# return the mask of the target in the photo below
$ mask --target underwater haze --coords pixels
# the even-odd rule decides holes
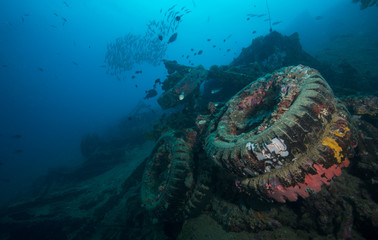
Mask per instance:
[[[96,133],[105,138],[117,134],[117,124],[134,112],[136,107],[143,105],[158,115],[162,111],[153,96],[146,98],[149,90],[156,89],[158,96],[162,91],[160,85],[154,88],[155,79],[165,80],[167,74],[162,59],[175,60],[180,64],[191,66],[203,65],[207,70],[213,65],[227,65],[241,53],[242,49],[250,45],[253,39],[269,34],[270,28],[267,1],[269,5],[271,29],[286,35],[298,32],[304,50],[314,56],[337,36],[377,34],[378,21],[377,6],[360,11],[358,4],[345,0],[283,0],[235,0],[231,1],[213,0],[202,1],[198,0],[46,0],[1,0],[0,6],[0,193],[0,203],[5,203],[23,193],[32,182],[52,169],[64,166],[70,169],[84,162],[80,148],[82,137],[88,133]],[[159,21],[172,6],[183,13],[173,31],[163,36],[156,36],[157,46],[162,42],[165,49],[152,59],[146,55],[136,59],[129,55],[129,66],[119,72],[112,72],[115,66],[106,59],[108,46],[118,38],[130,34],[134,36],[144,36],[153,20]],[[248,14],[262,15],[253,18]]]

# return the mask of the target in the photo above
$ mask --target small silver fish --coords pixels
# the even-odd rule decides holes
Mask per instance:
[[[182,101],[185,97],[184,93],[185,94],[184,90],[179,96],[179,100]]]
[[[221,91],[223,89],[221,88],[217,89],[211,90],[211,94],[215,94]]]

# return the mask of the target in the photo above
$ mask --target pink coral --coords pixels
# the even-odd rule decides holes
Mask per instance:
[[[341,168],[348,167],[350,163],[349,159],[346,158],[341,164],[335,164],[328,168],[324,168],[321,164],[314,164],[314,168],[317,170],[317,174],[313,175],[309,174],[306,175],[304,183],[299,183],[292,187],[285,187],[280,184],[273,186],[270,185],[267,189],[267,195],[279,202],[283,203],[287,200],[292,201],[297,201],[298,195],[304,198],[309,197],[309,191],[313,191],[317,192],[321,190],[321,186],[324,184],[329,185],[333,177],[341,175]]]

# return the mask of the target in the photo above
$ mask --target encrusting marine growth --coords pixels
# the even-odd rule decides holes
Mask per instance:
[[[209,181],[208,177],[208,173],[205,169],[200,172],[195,170],[195,166],[196,157],[194,150],[195,145],[197,142],[197,136],[195,131],[188,129],[181,133],[170,131],[164,134],[157,142],[152,152],[147,161],[143,177],[141,193],[142,201],[145,207],[151,214],[155,221],[180,221],[190,216],[202,203],[203,198],[205,198],[209,189],[207,185]],[[201,166],[203,165],[197,162],[196,165]]]
[[[169,130],[158,141],[146,164],[141,191],[143,204],[156,221],[181,221],[190,216],[193,210],[200,208],[211,188],[210,177],[211,167],[203,165],[208,161],[225,169],[231,174],[237,188],[253,197],[250,193],[257,193],[259,197],[269,200],[273,199],[279,202],[296,201],[299,196],[305,198],[320,190],[323,184],[328,185],[334,176],[340,176],[342,168],[350,164],[349,157],[353,156],[357,143],[357,139],[351,118],[347,110],[334,96],[332,90],[318,71],[302,65],[282,68],[251,83],[238,92],[219,110],[215,109],[210,115],[198,115],[197,130],[187,128],[184,132]],[[160,101],[166,107],[175,105],[179,100],[177,96],[186,82],[193,83],[202,82],[206,77],[206,71],[200,67],[186,72],[183,77]],[[198,158],[200,151],[206,151],[205,157]],[[194,84],[190,89],[198,88],[198,84]]]
[[[256,191],[263,196],[272,198],[280,202],[295,201],[299,195],[304,198],[315,192],[319,191],[322,184],[329,184],[333,176],[341,175],[340,169],[349,165],[348,156],[352,155],[356,142],[349,114],[335,98],[330,88],[319,72],[308,67],[300,65],[283,68],[267,75],[248,85],[227,102],[210,124],[205,142],[205,149],[211,159],[237,177],[236,185],[245,191]]]

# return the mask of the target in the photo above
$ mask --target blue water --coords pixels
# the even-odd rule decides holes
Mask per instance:
[[[47,1],[33,0],[1,0],[0,5],[0,161],[0,203],[5,202],[24,190],[36,178],[46,173],[49,169],[61,166],[76,166],[83,162],[79,147],[81,138],[85,133],[94,132],[105,135],[140,102],[145,101],[157,110],[156,98],[144,100],[145,91],[151,89],[156,78],[165,79],[166,71],[163,64],[153,66],[147,63],[138,64],[124,74],[127,79],[121,80],[105,72],[104,63],[107,44],[128,33],[143,35],[146,31],[146,25],[153,19],[159,20],[167,9],[177,3],[177,8],[184,7],[192,12],[185,15],[177,29],[177,39],[168,45],[164,58],[177,61],[182,64],[203,65],[206,69],[215,64],[220,65],[228,64],[255,38],[269,33],[269,23],[265,20],[268,16],[246,20],[248,14],[267,14],[266,1],[236,0],[231,1],[213,0],[204,1],[194,0],[171,1],[167,0],[154,1],[140,0],[76,0],[51,0]],[[362,34],[375,31],[378,24],[378,12],[376,7],[360,11],[358,5],[344,0],[317,0],[310,1],[296,0],[286,1],[270,0],[269,5],[272,22],[283,21],[272,28],[287,36],[298,31],[304,51],[315,54],[325,46],[333,36],[348,34]],[[142,70],[143,74],[134,75],[135,70]],[[200,50],[204,52],[200,55],[192,55]]]

